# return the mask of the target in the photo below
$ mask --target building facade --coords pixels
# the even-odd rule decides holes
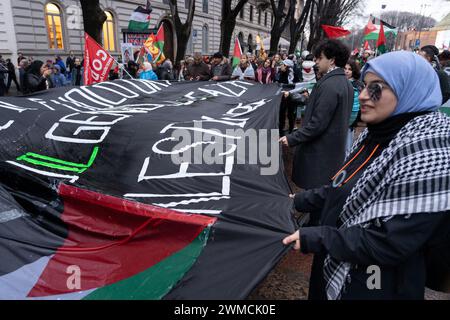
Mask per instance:
[[[434,45],[440,50],[450,50],[450,13],[440,21],[437,25],[432,28],[425,30],[401,32],[399,33],[396,47],[397,49],[408,50],[414,49],[418,47],[422,47],[426,45]]]
[[[71,50],[78,56],[83,55],[84,41],[83,20],[81,6],[78,0],[1,0],[0,5],[0,53],[5,58],[11,57],[16,62],[17,52],[22,52],[25,56],[43,60],[50,59],[57,55],[65,58]],[[218,51],[220,39],[221,0],[196,0],[196,7],[191,34],[186,53],[200,52],[208,55]],[[145,6],[146,0],[100,0],[101,6],[108,18],[103,27],[103,46],[114,56],[119,56],[121,51],[121,44],[124,40],[123,32],[128,26],[129,18],[138,5]],[[270,32],[273,19],[270,6],[263,10],[257,8],[257,0],[250,0],[239,14],[233,36],[238,36],[245,51],[256,48],[255,40],[258,34],[263,38],[270,36]],[[165,30],[165,41],[171,50],[169,57],[173,57],[176,47],[176,37],[170,18],[170,12],[168,0],[153,0],[151,17],[150,28],[157,28],[163,21]],[[192,0],[179,0],[178,5],[182,22],[187,17],[187,2]]]

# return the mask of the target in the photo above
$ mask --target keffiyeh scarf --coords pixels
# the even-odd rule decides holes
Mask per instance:
[[[339,217],[342,224],[341,229],[357,226],[367,228],[379,220],[387,221],[395,216],[402,215],[406,216],[419,213],[437,213],[450,210],[450,118],[439,112],[433,112],[416,118],[406,124],[382,152],[367,168],[352,190],[344,205]],[[324,264],[324,275],[328,300],[340,299],[346,283],[350,281],[350,271],[353,265],[344,261],[339,261],[327,254]],[[361,147],[368,133],[367,128],[354,144],[350,154]]]

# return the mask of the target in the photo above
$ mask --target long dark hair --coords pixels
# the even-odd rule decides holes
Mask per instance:
[[[349,64],[352,70],[352,75],[353,79],[358,80],[359,80],[361,75],[359,66],[357,64],[355,60],[351,59],[350,58],[347,62],[348,66]]]
[[[38,76],[42,75],[40,70],[43,64],[44,64],[43,61],[37,60],[35,60],[27,67],[26,72],[31,73]]]

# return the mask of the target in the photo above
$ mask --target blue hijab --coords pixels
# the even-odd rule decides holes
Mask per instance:
[[[398,101],[396,108],[391,116],[404,113],[427,111],[434,111],[438,109],[442,103],[442,95],[440,87],[439,79],[436,72],[430,64],[422,57],[415,53],[404,51],[398,51],[385,54],[367,62],[362,71],[361,76],[362,81],[368,72],[373,73],[380,77],[393,89]]]

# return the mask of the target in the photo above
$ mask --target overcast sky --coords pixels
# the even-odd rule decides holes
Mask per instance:
[[[381,0],[363,0],[364,4],[363,14],[368,17],[370,13],[378,17],[382,11],[381,7],[384,3],[387,7],[383,11],[407,11],[428,16],[430,16],[438,21],[442,20],[450,11],[450,1],[442,0]],[[368,22],[366,17],[362,23],[359,19],[348,25],[364,25]]]

